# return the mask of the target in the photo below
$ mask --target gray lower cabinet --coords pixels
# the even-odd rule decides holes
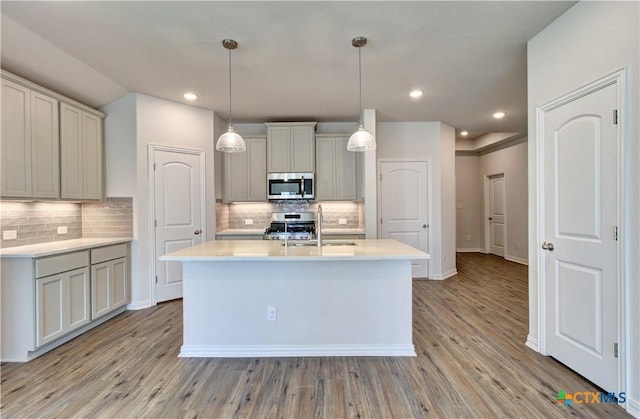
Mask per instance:
[[[89,281],[88,252],[78,252],[78,253],[49,258],[46,262],[52,265],[55,270],[68,268],[72,262],[85,260],[84,266],[68,271],[37,278],[36,304],[37,338],[36,346],[40,347],[90,322],[89,303],[90,286]],[[42,260],[35,260],[37,265]]]
[[[22,257],[2,258],[1,270],[0,315],[1,322],[0,357],[3,362],[25,362],[63,343],[124,310],[129,301],[129,243],[124,243],[36,258]]]
[[[108,246],[91,250],[91,319],[94,320],[128,303],[129,299],[128,294],[128,252],[126,243],[117,245]]]

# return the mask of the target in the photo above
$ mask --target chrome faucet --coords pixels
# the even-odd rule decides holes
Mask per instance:
[[[317,208],[317,220],[316,225],[317,245],[318,247],[322,247],[322,225],[323,219],[322,206],[319,204]]]

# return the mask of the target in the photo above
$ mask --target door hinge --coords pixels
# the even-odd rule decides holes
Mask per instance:
[[[381,216],[380,220],[380,224],[383,224],[383,219]]]
[[[155,282],[157,285],[158,281],[158,277],[156,274],[155,278]]]
[[[155,172],[156,168],[156,163],[153,163],[153,169]]]
[[[157,227],[157,220],[154,220],[154,227]]]
[[[617,241],[618,241],[618,227],[616,226],[614,226],[613,229],[614,240]]]
[[[380,181],[382,181],[382,174],[378,175],[380,176]]]
[[[613,111],[613,124],[616,125],[618,124],[618,111],[619,110],[615,109]]]
[[[617,358],[618,358],[618,343],[616,343],[618,342],[614,343],[614,357]]]

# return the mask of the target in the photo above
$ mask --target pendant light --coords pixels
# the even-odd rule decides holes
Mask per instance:
[[[229,153],[246,151],[246,145],[243,139],[239,134],[235,132],[232,123],[232,101],[231,88],[232,90],[231,81],[231,50],[236,49],[238,44],[237,42],[231,39],[224,39],[221,44],[228,50],[229,76],[229,114],[228,127],[227,131],[218,138],[216,145],[216,150]]]
[[[360,118],[357,131],[349,138],[347,145],[347,150],[357,152],[367,151],[376,149],[376,145],[375,138],[368,132],[364,129],[362,121],[362,83],[361,60],[361,47],[366,46],[367,40],[365,37],[355,37],[352,41],[352,45],[358,49],[359,75],[359,118]]]

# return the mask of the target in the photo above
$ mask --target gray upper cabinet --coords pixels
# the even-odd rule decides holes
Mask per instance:
[[[10,73],[2,70],[1,156],[0,193],[3,198],[98,200],[103,199],[103,120],[104,114]]]
[[[347,150],[348,135],[340,136],[340,135],[316,135],[316,200],[320,201],[337,200],[353,201],[358,199],[358,191],[357,184],[359,177],[357,173],[359,154]]]
[[[247,202],[266,201],[267,197],[266,188],[266,180],[267,166],[266,162],[267,150],[267,141],[265,137],[244,137],[247,148],[246,152],[240,153],[224,153],[223,159],[224,175],[223,200],[226,202]]]
[[[316,122],[298,122],[296,123],[266,123],[267,127],[267,170],[269,173],[278,172],[315,172],[315,132]]]
[[[2,79],[2,171],[1,196],[9,198],[59,198],[59,147],[58,100],[7,80]]]
[[[65,199],[94,200],[102,200],[102,194],[103,173],[102,162],[103,154],[102,119],[67,103],[62,103],[60,107],[61,118],[61,137],[60,141],[61,155],[61,197]]]

